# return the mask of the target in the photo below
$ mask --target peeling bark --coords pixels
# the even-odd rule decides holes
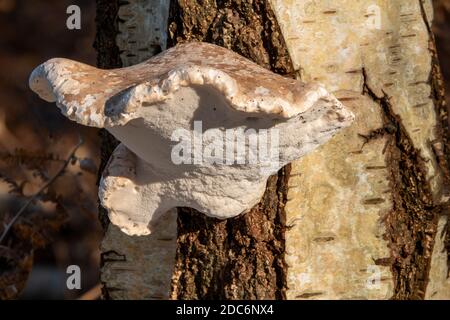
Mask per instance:
[[[97,66],[101,68],[109,69],[121,67],[122,65],[119,54],[119,50],[116,44],[116,37],[118,32],[117,23],[118,1],[96,0],[96,34],[95,41],[93,45],[97,52]],[[101,175],[113,151],[118,144],[117,140],[105,130],[101,129],[99,133],[101,141],[100,164],[97,185],[101,177]],[[100,205],[98,206],[99,214],[99,219],[105,232],[109,225],[109,221],[107,211]],[[102,296],[106,299],[110,299],[109,291],[107,288],[107,284],[103,283],[102,290]],[[101,252],[101,269],[108,260],[105,256],[110,253]]]

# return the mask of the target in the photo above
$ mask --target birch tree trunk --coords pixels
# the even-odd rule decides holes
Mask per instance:
[[[356,122],[316,151],[287,167],[269,179],[264,197],[247,215],[224,221],[209,218],[189,208],[182,208],[165,216],[164,227],[148,237],[129,237],[108,222],[105,211],[99,213],[106,229],[102,248],[104,297],[114,299],[204,299],[208,298],[225,299],[417,299],[450,298],[447,252],[445,248],[449,199],[449,142],[447,107],[444,100],[443,87],[431,26],[433,17],[431,0],[364,1],[286,0],[221,1],[213,0],[130,0],[126,2],[97,0],[98,9],[96,46],[99,53],[98,66],[109,68],[136,64],[169,47],[185,41],[206,41],[228,48],[279,74],[322,83],[356,114]],[[103,132],[102,159],[104,165],[116,144],[109,134]]]

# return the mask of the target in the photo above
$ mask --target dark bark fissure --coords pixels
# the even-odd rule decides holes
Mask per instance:
[[[96,0],[96,34],[95,41],[93,45],[97,52],[97,66],[104,69],[119,68],[122,66],[119,49],[116,43],[116,37],[119,32],[118,29],[118,13],[120,5],[119,4],[120,0]]]
[[[393,208],[383,219],[386,229],[385,239],[389,242],[392,257],[374,262],[379,265],[391,266],[394,278],[394,294],[392,299],[423,299],[428,281],[428,276],[436,231],[438,214],[438,208],[434,205],[430,185],[426,178],[425,160],[420,156],[420,151],[414,148],[412,141],[402,123],[402,119],[393,112],[389,97],[385,94],[379,98],[369,87],[366,81],[366,73],[363,68],[364,84],[364,94],[369,96],[380,105],[384,120],[384,130],[377,130],[377,134],[373,138],[379,137],[380,133],[389,137],[385,149],[390,175],[391,194],[393,199]]]
[[[118,33],[118,20],[119,0],[96,0],[96,32],[95,41],[93,45],[97,52],[97,67],[106,69],[119,68],[122,66],[119,49],[116,43],[116,37]],[[99,170],[97,186],[102,173],[113,151],[119,143],[113,136],[104,129],[100,129],[99,133],[101,140],[101,160]],[[99,212],[98,217],[105,232],[110,222],[106,210],[100,204],[98,207]],[[102,298],[110,300],[110,293],[116,289],[109,287],[103,282],[102,291]],[[106,252],[101,254],[100,260],[101,268],[107,262],[114,258],[111,257],[111,252]]]
[[[172,292],[172,297],[178,299],[285,299],[286,281],[286,266],[284,260],[284,240],[285,218],[284,206],[286,202],[287,184],[290,169],[289,165],[270,178],[261,202],[244,215],[224,221],[210,218],[189,208],[180,208],[178,220],[178,245]],[[294,71],[282,35],[268,1],[238,1],[234,0],[218,1],[173,0],[171,4],[168,27],[169,31],[168,45],[172,46],[185,41],[205,41],[230,49],[268,69],[283,75],[293,77]]]
[[[95,41],[93,45],[97,52],[97,67],[104,69],[122,68],[122,63],[119,49],[116,43],[116,38],[118,34],[118,13],[120,5],[120,0],[96,0],[96,32]],[[101,140],[100,164],[97,185],[112,153],[119,143],[114,137],[104,129],[100,129],[99,133]],[[99,219],[102,225],[104,231],[108,228],[109,221],[106,210],[99,204]]]
[[[432,60],[432,67],[428,82],[431,87],[431,97],[433,101],[437,118],[437,122],[436,131],[439,138],[437,141],[432,141],[431,145],[440,168],[445,178],[442,193],[446,195],[450,195],[450,120],[448,116],[449,108],[446,101],[444,80],[439,61],[435,37],[424,7],[423,1],[419,0],[422,18],[427,28],[429,36],[429,50]],[[446,248],[448,256],[447,261],[448,266],[450,270],[450,203],[448,202],[439,206],[439,214],[448,216],[446,231]]]

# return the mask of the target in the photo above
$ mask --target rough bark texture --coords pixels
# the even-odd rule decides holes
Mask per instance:
[[[116,37],[118,33],[118,26],[117,15],[119,8],[118,1],[110,1],[96,0],[96,36],[94,44],[94,48],[97,50],[97,65],[99,68],[110,69],[122,67],[119,48],[116,44]],[[101,159],[99,171],[99,178],[113,151],[119,142],[110,134],[105,129],[101,129],[99,132],[101,139]],[[109,223],[107,213],[103,207],[99,205],[99,219],[105,231]]]
[[[389,169],[389,176],[394,208],[385,216],[386,232],[385,236],[390,243],[391,257],[374,262],[378,265],[391,266],[393,273],[394,286],[393,299],[423,299],[426,289],[432,249],[437,223],[437,215],[434,208],[430,186],[426,178],[426,170],[423,159],[420,155],[420,151],[414,148],[413,144],[402,123],[401,118],[394,113],[388,97],[377,98],[366,85],[365,91],[382,109],[384,124],[381,134],[388,137],[385,151],[386,159]],[[378,131],[368,139],[378,138],[380,131]]]
[[[266,191],[261,202],[248,213],[240,217],[222,221],[206,217],[202,214],[190,208],[180,208],[178,220],[178,244],[175,271],[173,279],[172,299],[284,299],[285,286],[284,241],[283,237],[285,225],[283,207],[286,200],[286,189],[289,166],[285,166],[276,176],[269,177]]]
[[[173,0],[170,7],[168,45],[172,46],[185,41],[202,41],[216,44],[234,51],[266,68],[283,75],[293,75],[293,69],[284,40],[268,1],[263,0],[253,1],[237,1],[229,0],[223,1],[211,0],[205,1],[183,0]]]
[[[106,69],[118,68],[122,66],[119,48],[116,43],[116,39],[118,32],[118,19],[119,1],[114,1],[96,0],[96,28],[97,32],[94,47],[97,51],[97,66]]]
[[[258,205],[245,215],[224,221],[209,218],[189,208],[179,208],[177,255],[172,287],[172,298],[177,299],[281,299],[285,297],[286,285],[284,255],[284,228],[285,224],[284,205],[286,201],[287,179],[289,175],[289,165],[269,179],[264,197]],[[283,75],[292,76],[294,71],[282,36],[268,1],[218,1],[172,0],[169,16],[169,34],[168,45],[172,46],[185,41],[203,41],[222,46],[236,52],[266,68]]]
[[[117,68],[122,66],[119,53],[119,48],[117,47],[115,39],[118,31],[117,26],[118,1],[96,0],[96,35],[94,47],[97,51],[97,66],[101,68],[108,69]],[[118,141],[104,129],[100,129],[99,133],[101,140],[101,160],[99,170],[99,179],[113,151],[118,144]],[[109,225],[109,221],[106,210],[99,204],[99,219],[105,232]],[[111,252],[101,253],[101,267],[110,259]],[[102,291],[103,298],[109,299],[111,295],[104,284]]]

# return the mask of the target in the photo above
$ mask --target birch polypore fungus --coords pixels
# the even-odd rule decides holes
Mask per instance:
[[[99,194],[102,205],[108,210],[111,221],[129,235],[142,235],[149,234],[161,215],[175,207],[191,207],[209,216],[223,219],[236,216],[248,210],[258,202],[263,194],[268,177],[288,163],[304,155],[325,142],[340,129],[349,125],[354,115],[322,87],[316,84],[306,84],[279,76],[226,49],[210,44],[196,42],[176,46],[143,63],[127,68],[112,70],[101,70],[76,62],[64,59],[52,59],[36,68],[30,78],[30,87],[44,99],[56,103],[64,115],[80,124],[105,128],[122,142],[114,152],[102,177]]]

